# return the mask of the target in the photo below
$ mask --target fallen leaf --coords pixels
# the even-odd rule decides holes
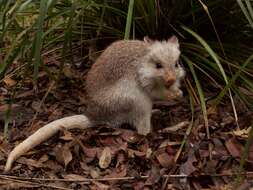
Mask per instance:
[[[139,141],[140,140],[140,136],[135,132],[131,130],[121,130],[122,132],[122,134],[120,135],[123,140],[129,143],[135,143]]]
[[[236,158],[240,158],[242,154],[243,150],[243,146],[234,138],[231,138],[225,142],[226,147],[231,155]]]
[[[151,170],[149,176],[145,182],[145,185],[153,185],[159,181],[161,177],[159,168],[158,167],[154,165]]]
[[[224,116],[226,117],[222,117],[222,122],[219,124],[223,127],[234,123],[235,120],[233,116],[229,115]]]
[[[9,77],[7,75],[3,80],[4,83],[9,87],[10,87],[14,86],[17,82]]]
[[[72,154],[69,148],[68,144],[63,145],[65,146],[57,146],[54,151],[55,151],[56,160],[65,166],[65,169],[69,163],[72,159]]]
[[[196,168],[194,167],[192,162],[191,161],[187,161],[181,165],[180,168],[180,173],[181,175],[185,175],[189,176],[190,175],[195,171],[196,171]]]
[[[32,109],[37,112],[41,111],[41,102],[39,101],[33,101],[31,105]]]
[[[53,172],[57,173],[58,172],[62,172],[64,169],[62,165],[60,164],[59,163],[59,162],[51,160],[49,160],[43,163],[44,168],[47,168],[53,170]]]
[[[195,171],[197,170],[193,164],[193,163],[197,161],[196,157],[195,156],[194,152],[191,148],[188,153],[188,158],[186,162],[182,164],[181,163],[180,169],[180,173],[181,175],[185,175],[189,176],[190,175]]]
[[[106,136],[108,137],[100,138],[99,140],[102,145],[103,143],[103,146],[113,146],[117,145],[117,142],[115,141],[115,137],[111,136]]]
[[[244,138],[248,138],[248,135],[251,129],[251,127],[246,128],[248,129],[234,130],[233,133],[234,135]]]
[[[108,167],[110,165],[112,157],[111,153],[111,149],[109,147],[105,147],[104,150],[103,150],[101,155],[99,159],[99,166],[104,169]]]
[[[90,172],[90,176],[94,179],[96,179],[100,177],[100,173],[101,172],[97,171],[97,167],[96,169],[92,169],[91,167]]]
[[[121,178],[126,176],[127,174],[127,165],[121,165],[120,167],[112,169],[112,172],[108,175],[105,176],[105,178]]]
[[[190,122],[188,121],[185,121],[178,123],[172,126],[171,126],[164,128],[158,132],[166,133],[169,132],[174,132],[179,130],[187,126],[187,124],[188,126]]]
[[[48,161],[49,159],[48,155],[45,154],[38,160],[42,163]]]
[[[229,154],[226,148],[222,142],[217,138],[213,138],[212,140],[214,145],[214,149],[213,147],[211,154],[212,153],[213,160],[214,159],[219,160],[223,160],[228,159],[226,158],[230,155]],[[200,149],[200,155],[203,155],[200,157],[207,157],[209,156],[209,152],[210,151],[206,150],[201,151]]]
[[[26,157],[22,157],[17,160],[18,162],[19,163],[24,164],[30,166],[32,166],[36,168],[40,168],[44,167],[44,164],[42,162],[31,159],[25,158]]]
[[[156,154],[156,157],[158,161],[162,167],[167,168],[173,165],[174,161],[174,157],[165,152],[160,153]]]
[[[96,188],[94,189],[99,190],[108,190],[110,186],[96,181],[93,181],[93,184],[95,184]]]
[[[59,138],[64,140],[67,141],[73,140],[73,137],[71,132],[65,129],[64,130],[64,126],[63,128],[62,126],[64,135]]]
[[[134,190],[143,190],[145,186],[145,183],[141,181],[139,181],[133,184],[133,186]]]
[[[119,152],[117,155],[117,161],[116,168],[118,168],[118,166],[119,166],[125,162],[126,161],[126,157],[124,153],[123,152]]]
[[[79,181],[88,179],[80,175],[74,174],[68,174],[66,175],[62,175],[64,179],[75,180]]]
[[[128,155],[131,159],[132,158],[136,156],[138,157],[142,157],[146,156],[146,150],[145,152],[143,151],[134,150],[129,148],[128,151]]]

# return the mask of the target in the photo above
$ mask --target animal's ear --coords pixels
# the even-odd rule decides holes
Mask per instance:
[[[146,35],[143,39],[145,43],[153,43],[154,41],[147,36]]]
[[[179,42],[178,43],[178,38],[177,37],[173,35],[173,36],[168,39],[167,42],[174,43],[174,44],[178,44]]]

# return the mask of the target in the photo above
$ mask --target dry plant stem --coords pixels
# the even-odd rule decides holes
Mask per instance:
[[[189,125],[190,122],[188,121],[183,121],[181,122],[176,124],[172,126],[167,127],[160,130],[157,132],[164,133],[169,132],[174,131],[172,132],[177,131],[183,128],[188,125]]]
[[[0,174],[0,178],[23,180],[45,181],[52,181],[71,182],[83,182],[102,181],[106,181],[125,180],[144,179],[146,179],[150,176],[145,175],[136,177],[126,176],[127,177],[103,178],[99,178],[95,179],[87,178],[84,177],[83,179],[58,179],[42,178],[38,178],[20,177]],[[231,176],[235,176],[239,174],[243,175],[247,177],[253,177],[253,172],[243,172],[241,173],[236,172],[232,173],[225,173],[207,174],[203,174],[191,176],[174,174],[168,175],[164,175],[161,177],[166,178],[188,178],[195,177],[193,178],[204,176],[218,177]]]
[[[9,155],[7,161],[5,168],[5,172],[8,172],[11,168],[13,163],[19,156],[24,154],[25,153],[29,150],[46,140],[51,137],[63,128],[68,129],[66,130],[71,129],[77,128],[82,129],[88,128],[90,125],[90,123],[87,117],[83,115],[73,115],[75,116],[64,117],[66,118],[59,119],[48,124],[41,128],[32,135],[30,136],[16,147],[14,149]]]
[[[51,188],[63,190],[72,190],[72,189],[61,187],[53,185],[43,184],[34,182],[19,180],[7,177],[0,177],[3,179],[16,182],[18,183],[25,184],[40,186]]]
[[[194,99],[194,103],[199,105],[200,103],[200,101],[193,87],[192,86],[191,82],[187,79],[185,80],[187,85],[190,89],[188,89],[192,92]]]

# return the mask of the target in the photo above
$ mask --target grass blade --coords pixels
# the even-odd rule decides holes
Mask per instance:
[[[125,32],[124,39],[129,39],[130,35],[130,33],[133,17],[133,12],[134,4],[134,0],[130,0],[129,3],[127,18],[126,26],[125,28]]]
[[[216,54],[211,48],[205,41],[205,40],[196,33],[190,29],[184,26],[182,26],[182,28],[196,38],[206,50],[215,62],[219,68],[220,72],[221,73],[226,84],[228,84],[228,80],[224,70],[219,60],[217,55]],[[230,100],[232,105],[235,118],[235,120],[238,126],[238,118],[237,113],[234,102],[231,91],[232,90],[228,89],[229,97],[230,95]]]
[[[70,9],[70,15],[68,19],[66,30],[64,34],[64,39],[62,51],[62,58],[60,66],[60,71],[59,69],[58,78],[57,76],[58,80],[60,78],[60,74],[61,74],[65,63],[67,51],[69,49],[71,49],[72,33],[72,27],[74,23],[73,19],[74,19],[75,12],[76,8],[76,4],[74,1]]]
[[[240,75],[247,66],[253,59],[253,54],[252,54],[239,69],[232,77],[225,87],[222,90],[217,97],[214,104],[217,105],[220,101],[225,95],[228,89],[229,90],[231,87],[235,82]]]
[[[47,0],[41,0],[40,5],[39,14],[37,22],[37,30],[35,40],[34,49],[35,47],[34,52],[35,63],[34,66],[34,81],[36,87],[38,77],[39,69],[42,60],[41,59],[41,52],[43,45],[43,28],[44,20],[46,16],[47,10]]]
[[[206,128],[207,138],[210,139],[210,136],[208,124],[208,119],[206,105],[205,100],[204,93],[202,89],[201,85],[196,74],[193,66],[193,62],[188,58],[187,57],[182,55],[182,59],[186,62],[189,67],[194,79],[196,85],[200,100],[201,108],[203,115],[205,126]]]
[[[237,2],[245,16],[249,23],[252,28],[253,28],[253,18],[252,20],[247,10],[242,1],[243,0],[237,0]]]

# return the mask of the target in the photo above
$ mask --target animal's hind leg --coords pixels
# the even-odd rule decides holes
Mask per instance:
[[[148,133],[152,132],[151,118],[152,112],[152,103],[148,100],[142,99],[142,104],[137,107],[134,114],[135,119],[134,120],[134,124],[136,128],[138,133],[143,135],[147,135]]]
[[[151,120],[151,114],[146,113],[146,115],[144,115],[139,119],[135,122],[135,124],[138,134],[145,135],[146,135],[152,131]]]

